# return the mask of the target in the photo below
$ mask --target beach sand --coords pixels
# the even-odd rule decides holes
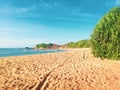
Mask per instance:
[[[0,58],[0,90],[120,90],[120,61],[101,60],[98,58],[93,57],[93,56],[90,49],[81,49],[77,50],[72,50],[64,52],[47,54],[38,55],[18,56],[12,57]]]

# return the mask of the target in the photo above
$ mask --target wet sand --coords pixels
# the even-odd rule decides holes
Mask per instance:
[[[80,49],[78,50],[72,50],[64,52],[48,54],[37,55],[21,56],[12,57],[0,58],[0,90],[120,90],[120,61],[101,60],[98,58],[94,58],[92,54],[91,53],[90,49]]]

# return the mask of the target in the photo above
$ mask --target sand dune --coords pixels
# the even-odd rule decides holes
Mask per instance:
[[[101,60],[97,58],[94,58],[92,54],[91,53],[90,49],[81,49],[77,50],[73,50],[59,53],[46,54],[40,55],[20,56],[16,57],[0,58],[0,90],[120,90],[120,61],[115,61]]]

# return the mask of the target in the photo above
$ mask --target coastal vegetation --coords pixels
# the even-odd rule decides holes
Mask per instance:
[[[37,44],[36,47],[39,48],[44,48],[48,47],[52,45],[50,42],[50,44],[40,43],[42,44]]]
[[[90,41],[88,40],[82,40],[75,42],[71,42],[64,45],[59,45],[50,43],[48,44],[44,43],[38,44],[34,47],[37,49],[53,49],[66,48],[89,48],[90,46]]]
[[[75,42],[71,42],[67,44],[67,47],[70,48],[89,48],[90,46],[90,41],[88,40],[82,40]]]
[[[120,7],[115,7],[112,9],[104,16],[102,18],[96,26],[92,35],[91,36],[91,41],[90,39],[92,49],[94,56],[103,58],[114,59],[119,60],[120,58]]]
[[[59,47],[59,45],[51,43],[48,44],[44,43],[40,43],[42,44],[37,44],[35,47],[35,49],[58,49]]]

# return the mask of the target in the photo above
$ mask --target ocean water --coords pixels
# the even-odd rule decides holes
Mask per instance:
[[[17,48],[0,48],[0,57],[4,57],[13,56],[18,56],[27,55],[40,54],[52,53],[57,52],[62,52],[65,50],[35,50],[31,49]]]

